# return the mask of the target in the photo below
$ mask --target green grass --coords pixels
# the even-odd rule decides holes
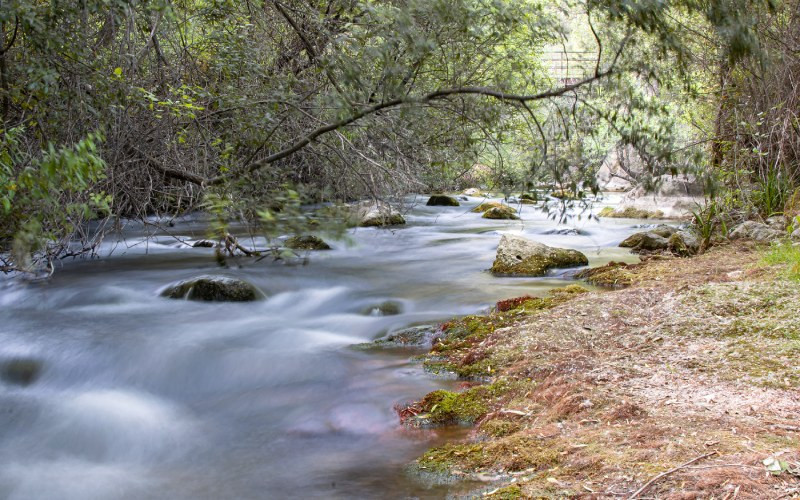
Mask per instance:
[[[780,243],[773,243],[764,253],[761,260],[762,264],[769,265],[784,265],[784,270],[783,274],[787,278],[796,281],[800,281],[800,247],[792,245],[790,242],[782,242]]]

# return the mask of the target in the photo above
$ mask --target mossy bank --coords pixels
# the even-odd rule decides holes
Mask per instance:
[[[800,369],[795,361],[800,348],[800,325],[795,306],[800,300],[800,283],[783,262],[770,264],[763,249],[746,242],[736,242],[691,259],[666,258],[635,265],[612,265],[586,277],[607,280],[618,288],[592,292],[572,286],[545,297],[524,297],[500,302],[491,314],[457,319],[441,326],[441,335],[423,361],[428,371],[451,374],[465,380],[460,391],[436,391],[399,411],[405,424],[423,427],[454,425],[472,427],[469,438],[429,450],[410,466],[410,472],[437,481],[479,480],[486,486],[474,492],[496,498],[526,498],[639,496],[654,498],[788,498],[800,491],[800,483],[793,471],[800,461],[800,426],[795,422],[800,411]],[[786,465],[768,473],[764,460]],[[697,458],[693,466],[680,466]]]

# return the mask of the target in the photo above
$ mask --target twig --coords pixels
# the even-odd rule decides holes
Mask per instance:
[[[718,454],[714,451],[695,458],[681,465],[657,475],[628,497],[628,500],[632,500],[636,498],[659,480],[669,475],[694,463],[706,458]]]

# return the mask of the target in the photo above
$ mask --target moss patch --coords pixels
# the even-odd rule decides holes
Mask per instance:
[[[605,207],[598,213],[598,217],[617,218],[648,219],[659,219],[664,218],[664,214],[661,210],[651,211],[628,206],[621,209],[615,209],[612,207]]]
[[[487,219],[510,220],[515,220],[519,219],[519,217],[514,209],[508,206],[504,205],[502,206],[494,207],[487,210],[483,213],[482,217]]]
[[[491,209],[495,208],[499,208],[506,207],[501,202],[493,201],[485,202],[480,204],[476,207],[471,210],[471,212],[476,213],[483,213]]]

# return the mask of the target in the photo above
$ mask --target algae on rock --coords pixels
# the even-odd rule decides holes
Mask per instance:
[[[567,268],[588,265],[588,258],[582,253],[576,250],[551,247],[516,235],[503,235],[498,246],[496,258],[491,268],[492,274],[504,276],[530,276],[535,277],[545,275],[548,270],[554,268]]]

